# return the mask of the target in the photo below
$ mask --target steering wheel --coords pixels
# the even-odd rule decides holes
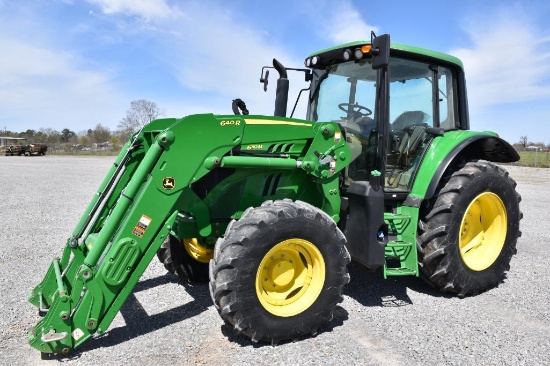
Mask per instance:
[[[371,115],[372,114],[372,110],[364,106],[357,104],[344,103],[340,103],[338,106],[339,109],[347,113],[360,114],[361,117],[366,117]]]

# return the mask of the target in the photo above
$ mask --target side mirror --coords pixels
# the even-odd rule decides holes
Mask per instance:
[[[262,70],[262,75],[260,79],[260,82],[264,84],[264,91],[267,91],[268,82],[269,74],[269,70],[266,70],[265,73],[265,77],[264,74],[264,69],[267,67],[263,67]]]
[[[373,60],[372,67],[374,69],[378,69],[389,66],[390,46],[390,35],[386,34],[379,36],[375,36],[373,32],[371,35],[371,46],[372,44],[371,52]]]

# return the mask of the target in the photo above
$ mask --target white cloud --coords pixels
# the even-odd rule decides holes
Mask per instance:
[[[0,109],[2,113],[0,117],[0,126],[16,131],[29,128],[36,129],[42,127],[78,129],[81,124],[91,127],[98,123],[107,124],[111,122],[113,113],[121,99],[116,91],[109,84],[111,75],[104,71],[89,70],[78,65],[83,61],[69,53],[34,45],[24,40],[0,37],[0,49],[5,50],[0,60]]]
[[[293,59],[283,47],[278,45],[264,32],[254,28],[239,20],[242,14],[218,7],[215,8],[201,3],[191,3],[181,10],[180,16],[172,21],[154,24],[163,31],[158,33],[158,41],[163,47],[158,57],[162,57],[164,62],[169,65],[178,81],[186,88],[199,95],[214,93],[216,97],[223,97],[225,105],[220,107],[228,113],[231,113],[231,100],[235,98],[243,98],[252,114],[273,114],[274,93],[278,76],[275,71],[271,70],[269,93],[264,93],[259,81],[262,65],[270,66],[274,57],[288,67],[302,67],[303,59]],[[293,104],[298,89],[303,87],[303,74],[291,74],[290,79],[292,91],[288,104]],[[218,105],[214,105],[205,111],[221,109]]]
[[[218,4],[214,5],[204,2],[189,2],[172,6],[163,0],[135,2],[128,0],[87,0],[99,7],[105,16],[103,20],[110,19],[117,27],[120,36],[127,37],[130,43],[133,38],[149,39],[152,48],[142,50],[150,57],[156,57],[174,76],[174,80],[186,89],[179,91],[187,96],[181,98],[181,103],[186,104],[184,108],[168,108],[167,112],[184,110],[192,113],[219,112],[231,113],[231,100],[239,97],[245,101],[251,113],[260,114],[269,114],[273,113],[277,74],[273,69],[271,73],[268,93],[265,94],[259,81],[262,65],[270,66],[274,57],[288,67],[301,67],[304,60],[291,57],[285,49],[270,38],[270,33],[262,29],[255,28],[244,21],[249,15],[234,7]],[[293,74],[291,78],[291,94],[289,98],[289,114],[299,90],[305,86],[303,74]],[[188,104],[189,94],[201,100],[198,104]],[[129,14],[136,14],[138,18],[123,18]],[[146,8],[144,3],[157,10]],[[302,117],[306,117],[302,108]],[[176,105],[169,100],[170,105]]]
[[[145,19],[166,18],[177,14],[177,9],[170,7],[165,0],[87,0],[91,3],[100,7],[103,12],[108,15],[116,14],[120,13],[128,15],[136,15]]]
[[[326,36],[333,42],[337,44],[344,43],[357,40],[370,39],[371,30],[378,34],[378,27],[367,24],[357,9],[352,5],[350,1],[346,0],[344,1],[336,1],[327,8],[330,13],[326,13]]]
[[[273,114],[277,73],[271,69],[270,81],[268,93],[264,93],[259,80],[262,66],[270,66],[274,57],[288,67],[302,67],[305,53],[298,58],[291,56],[282,44],[275,41],[276,37],[261,28],[256,28],[245,21],[247,17],[241,10],[230,6],[217,4],[217,6],[203,2],[188,2],[184,5],[172,6],[172,19],[156,19],[151,17],[147,27],[139,28],[158,43],[156,56],[172,69],[174,75],[181,85],[203,99],[203,103],[188,106],[184,109],[199,112],[224,110],[231,114],[231,99],[238,98],[244,99],[251,113],[260,114]],[[369,38],[371,29],[378,32],[378,28],[368,25],[349,1],[329,0],[330,6],[317,8],[331,10],[322,10],[323,21],[314,24],[328,24],[322,36],[333,42],[340,43]],[[299,90],[307,86],[304,80],[303,74],[289,73],[291,89],[289,97],[288,114],[290,114]],[[305,118],[306,92],[302,97],[296,115]],[[212,105],[205,104],[204,99],[211,99]],[[92,0],[103,2],[107,0]],[[122,10],[116,12],[123,14]]]
[[[231,114],[231,99],[243,98],[252,114],[272,114],[277,75],[272,71],[268,94],[264,92],[259,81],[261,66],[270,64],[274,56],[289,67],[300,67],[303,61],[294,59],[268,38],[268,33],[257,30],[240,21],[242,14],[231,12],[219,6],[214,7],[199,3],[192,3],[185,7],[185,12],[170,8],[170,18],[161,18],[166,14],[166,2],[151,2],[148,8],[144,2],[134,2],[94,0],[100,10],[105,17],[92,17],[92,21],[71,29],[84,43],[110,45],[104,38],[106,33],[98,27],[98,32],[90,32],[99,22],[112,21],[116,29],[117,44],[122,46],[133,45],[147,58],[156,57],[161,68],[172,70],[175,85],[178,81],[184,88],[167,85],[165,89],[175,93],[148,90],[150,95],[163,94],[169,97],[153,97],[166,111],[168,116],[180,117],[184,114],[212,112]],[[18,18],[8,24],[0,24],[0,49],[4,50],[0,63],[0,126],[15,131],[48,127],[60,130],[65,127],[78,131],[101,123],[115,129],[119,118],[125,114],[129,100],[142,97],[146,90],[134,89],[122,92],[117,85],[117,66],[123,66],[113,60],[113,71],[109,70],[108,58],[98,61],[84,59],[77,49],[67,44],[58,44],[53,30],[49,33],[39,32],[41,28],[48,28],[48,21],[37,15],[33,20]],[[291,86],[294,91],[303,85],[303,75],[292,75]],[[296,90],[289,100],[289,114],[294,101]],[[25,29],[25,34],[18,33],[17,29]],[[34,34],[41,35],[38,39],[30,36]],[[131,13],[138,17],[126,17]],[[10,29],[14,32],[1,32]]]
[[[458,57],[463,61],[468,82],[469,104],[474,111],[482,109],[488,106],[521,102],[546,98],[550,97],[550,36],[537,29],[533,20],[516,8],[513,10],[502,10],[495,16],[486,15],[481,19],[477,18],[466,24],[466,31],[469,36],[471,43],[470,47],[453,50],[449,52]]]

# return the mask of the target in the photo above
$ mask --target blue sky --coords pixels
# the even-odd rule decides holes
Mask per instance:
[[[242,0],[230,1],[117,0],[0,0],[0,130],[22,131],[29,129],[52,128],[58,130],[65,128],[78,132],[92,128],[99,123],[114,130],[133,100],[145,98],[156,102],[169,118],[198,113],[231,114],[231,99],[243,98],[252,114],[273,114],[274,74],[269,93],[264,93],[259,80],[261,66],[270,64],[274,56],[289,67],[302,67],[305,55],[340,43],[369,38],[370,29],[378,34],[389,33],[394,42],[409,44],[453,54],[463,60],[466,70],[472,130],[493,130],[512,143],[526,134],[530,141],[550,144],[550,25],[550,2],[546,0],[513,1],[505,0],[465,0],[459,1],[409,0],[330,0],[276,1]],[[300,75],[291,75],[291,85],[295,91],[303,86]]]

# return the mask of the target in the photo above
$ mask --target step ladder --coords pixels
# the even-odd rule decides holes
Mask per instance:
[[[385,213],[383,217],[389,228],[389,231],[395,233],[397,238],[388,242],[385,249],[384,277],[385,279],[389,276],[418,276],[418,265],[417,250],[414,242],[410,240],[406,240],[402,237],[409,235],[410,237],[411,228],[409,227],[412,223],[410,215],[403,214]],[[415,233],[416,229],[411,231]]]

